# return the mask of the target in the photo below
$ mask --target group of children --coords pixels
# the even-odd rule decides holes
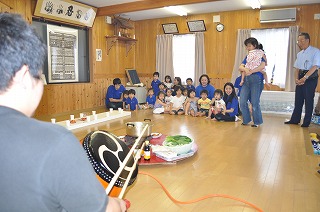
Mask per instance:
[[[186,80],[187,86],[182,86],[180,77],[175,77],[173,84],[170,76],[165,76],[165,82],[160,82],[159,77],[159,73],[155,72],[153,75],[154,78],[151,84],[151,88],[148,89],[148,93],[146,99],[146,104],[139,107],[138,101],[135,97],[135,90],[131,89],[123,92],[123,108],[129,110],[147,109],[152,108],[154,114],[189,115],[196,117],[206,117],[207,119],[223,121],[236,121],[240,120],[238,117],[239,107],[238,98],[235,92],[235,89],[232,83],[227,83],[224,87],[224,92],[220,89],[216,89],[214,93],[214,98],[208,99],[208,90],[202,90],[199,99],[196,95],[195,88],[193,85],[193,81],[190,77]]]
[[[200,92],[200,97],[196,97],[195,87],[193,85],[193,81],[190,77],[186,81],[186,86],[182,85],[180,77],[175,77],[173,81],[169,75],[165,76],[164,82],[159,81],[159,72],[153,72],[153,81],[151,82],[151,86],[148,90],[148,94],[146,100],[146,104],[141,106],[144,109],[153,108],[153,113],[158,114],[168,113],[172,115],[190,115],[194,117],[200,116],[198,117],[205,116],[207,119],[229,121],[236,121],[240,120],[238,116],[240,112],[238,97],[246,75],[249,73],[243,72],[236,81],[235,86],[231,83],[229,82],[224,85],[224,90],[216,89],[214,92],[214,97],[211,99],[208,98],[208,91],[205,89]],[[254,46],[254,48],[248,48],[249,52],[246,58],[245,70],[252,70],[258,66],[262,60],[266,63],[266,58],[261,44],[258,46]],[[136,92],[132,89],[124,92],[123,108],[130,110],[136,110],[140,107],[137,100],[134,96]],[[265,68],[261,72],[267,85],[268,83]],[[235,87],[236,86],[239,90],[237,93]]]

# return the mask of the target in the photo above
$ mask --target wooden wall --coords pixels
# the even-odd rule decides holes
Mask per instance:
[[[207,71],[212,80],[212,84],[216,87],[221,88],[225,82],[230,80],[234,62],[236,35],[237,29],[254,28],[261,28],[284,27],[292,25],[299,25],[302,31],[306,31],[310,33],[312,40],[312,45],[320,47],[320,21],[313,18],[314,13],[320,13],[320,4],[299,6],[298,17],[297,22],[293,23],[259,24],[259,10],[251,10],[235,11],[197,15],[140,21],[135,22],[135,34],[138,41],[126,56],[126,48],[124,43],[120,42],[113,46],[107,55],[105,35],[113,35],[113,26],[105,23],[105,17],[96,17],[93,27],[90,31],[90,55],[91,83],[72,83],[57,85],[46,85],[44,89],[44,95],[36,112],[35,116],[48,115],[89,108],[104,106],[106,88],[112,83],[113,78],[118,77],[126,84],[127,78],[125,74],[125,68],[136,68],[143,83],[151,84],[152,74],[155,70],[156,35],[163,33],[161,23],[178,23],[179,33],[184,33],[189,32],[186,23],[187,20],[205,20],[207,30],[205,34]],[[3,4],[10,7],[10,12],[19,13],[28,21],[31,23],[36,0],[0,0],[0,8],[3,9]],[[212,22],[213,15],[221,15],[221,21],[225,26],[225,30],[219,34],[215,29],[215,23]],[[103,57],[101,62],[95,61],[95,55],[96,49],[102,49],[103,53]]]
[[[205,47],[207,70],[208,75],[212,78],[212,84],[216,87],[220,88],[223,87],[224,83],[230,80],[233,71],[237,33],[237,29],[253,29],[270,28],[285,27],[297,25],[301,27],[300,31],[308,32],[311,37],[311,41],[312,45],[320,48],[320,20],[314,20],[314,13],[320,13],[320,4],[315,4],[313,5],[306,5],[297,7],[297,22],[292,22],[274,23],[260,24],[259,19],[259,10],[249,10],[222,12],[197,15],[193,15],[186,17],[176,17],[150,20],[138,21],[135,23],[136,29],[136,36],[139,41],[136,48],[136,68],[139,72],[151,74],[156,66],[156,48],[156,34],[163,34],[162,24],[167,23],[177,23],[179,33],[189,33],[186,21],[193,20],[205,20],[207,30],[205,33]],[[220,15],[220,22],[224,24],[225,28],[223,32],[217,32],[215,28],[216,23],[213,23],[213,15]],[[160,76],[162,79],[164,76]]]

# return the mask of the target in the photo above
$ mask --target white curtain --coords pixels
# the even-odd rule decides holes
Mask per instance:
[[[285,91],[295,91],[295,72],[293,66],[296,59],[297,54],[299,50],[299,48],[296,43],[298,37],[299,31],[299,27],[297,26],[290,26],[289,29],[289,35],[288,50],[287,55],[288,53],[287,62],[286,78],[285,85]]]
[[[238,29],[236,48],[236,51],[234,65],[231,80],[231,82],[234,83],[236,78],[240,75],[239,68],[240,65],[243,60],[247,54],[247,52],[246,48],[244,44],[244,41],[251,36],[251,29]]]
[[[164,81],[164,77],[167,75],[173,77],[174,74],[173,69],[173,62],[172,45],[172,41],[173,35],[171,34],[167,34],[163,35],[157,35],[156,42],[156,71],[159,72],[160,76],[160,81]]]
[[[195,45],[196,47],[195,40],[195,35],[193,34],[185,34],[181,35],[174,35],[173,38],[173,59],[174,77],[180,77],[182,81],[182,84],[185,84],[187,78],[191,78],[194,79],[195,71]]]
[[[194,82],[196,87],[199,84],[199,80],[198,80],[202,74],[206,74],[206,62],[205,57],[204,38],[204,33],[202,32],[199,32],[195,33],[195,71]]]
[[[262,44],[267,58],[266,71],[268,78],[269,84],[271,81],[271,77],[273,80],[273,84],[278,86],[283,89],[285,86],[287,67],[288,50],[289,28],[275,28],[273,29],[259,29],[251,31],[251,36],[257,38],[258,42]]]

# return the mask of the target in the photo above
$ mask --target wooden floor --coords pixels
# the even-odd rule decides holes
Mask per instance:
[[[264,123],[260,128],[254,128],[247,126],[241,126],[241,122],[234,123],[216,122],[200,118],[194,118],[189,116],[153,115],[150,110],[132,112],[132,117],[120,119],[73,131],[80,140],[90,131],[100,129],[107,130],[117,135],[125,135],[125,122],[130,121],[141,121],[145,118],[151,118],[154,124],[152,131],[168,135],[182,134],[194,138],[199,148],[195,156],[173,165],[139,166],[139,170],[150,173],[160,179],[174,197],[181,201],[185,201],[198,198],[208,194],[226,194],[249,201],[267,212],[293,211],[302,212],[320,210],[320,176],[317,172],[320,157],[313,155],[311,144],[308,140],[309,133],[308,129],[298,126],[284,125],[285,116],[263,115]],[[159,185],[151,177],[139,174],[137,180],[127,191],[125,197],[132,202],[129,211],[137,212],[144,211],[160,212],[190,211],[257,211],[237,201],[221,198],[213,198],[191,204],[183,205],[175,204],[168,198]]]

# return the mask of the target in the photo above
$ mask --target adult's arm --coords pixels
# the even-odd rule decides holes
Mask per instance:
[[[314,67],[313,65],[305,75],[305,77],[303,77],[300,79],[298,79],[299,75],[299,69],[296,68],[296,75],[295,73],[296,79],[296,84],[299,85],[303,85],[309,76],[311,76],[318,68],[318,66],[314,65]]]
[[[79,212],[94,211],[105,211],[109,202],[109,199],[106,194],[104,189],[98,180],[92,166],[89,161],[86,154],[79,141],[69,132],[57,128],[57,136],[53,141],[47,156],[43,158],[43,170],[39,180],[43,189],[47,191],[47,192],[54,201],[67,211],[75,211]]]
[[[262,71],[265,67],[265,62],[261,62],[261,64],[257,67],[252,70],[249,70],[249,72],[250,74]]]

